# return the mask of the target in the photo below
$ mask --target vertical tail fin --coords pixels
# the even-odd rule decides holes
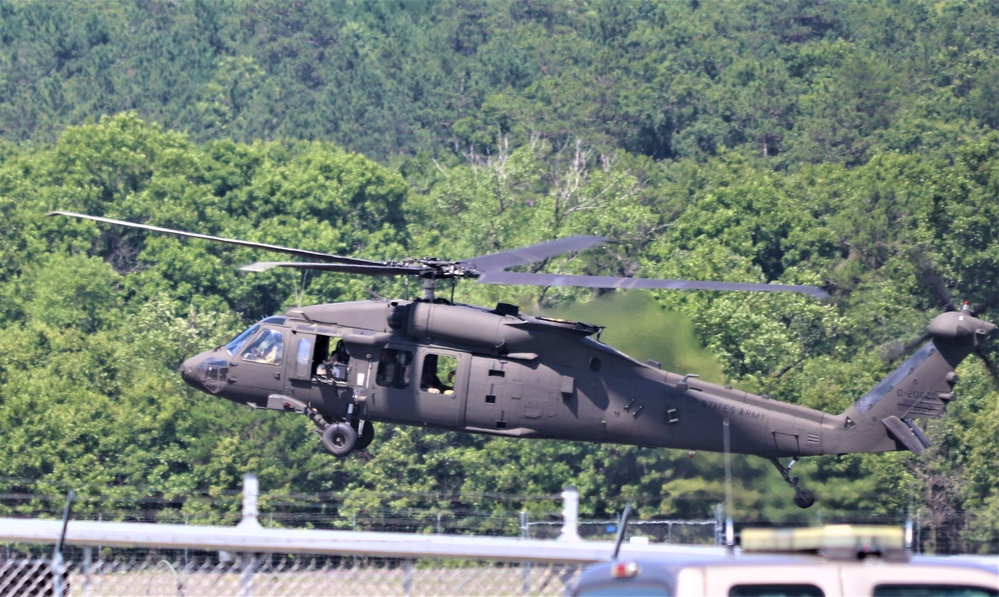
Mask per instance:
[[[966,311],[942,313],[934,318],[927,330],[931,339],[877,385],[842,414],[843,426],[842,430],[825,435],[829,445],[824,447],[827,453],[877,452],[907,449],[917,453],[929,447],[930,443],[912,419],[939,418],[944,414],[947,404],[955,398],[953,388],[958,379],[954,368],[978,347],[979,341],[995,330],[995,325],[976,318]]]

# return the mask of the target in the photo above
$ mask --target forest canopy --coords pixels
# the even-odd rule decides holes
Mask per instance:
[[[0,2],[0,496],[0,513],[35,513],[72,487],[80,494],[82,515],[184,517],[208,521],[231,520],[243,472],[256,472],[273,500],[320,496],[331,517],[409,507],[455,518],[462,510],[545,509],[567,483],[580,488],[584,516],[608,517],[632,500],[642,517],[706,517],[724,495],[721,457],[628,447],[504,440],[399,427],[386,431],[368,452],[340,462],[321,452],[305,419],[239,409],[186,389],[175,370],[184,358],[224,341],[252,321],[299,304],[415,294],[403,281],[275,271],[246,275],[236,269],[270,254],[44,216],[51,209],[68,210],[211,234],[375,259],[433,255],[462,258],[574,234],[600,234],[617,242],[546,264],[548,271],[818,285],[834,295],[828,302],[795,295],[653,292],[620,296],[578,290],[460,285],[454,299],[487,306],[501,300],[609,326],[604,339],[635,356],[791,402],[839,413],[892,369],[878,354],[917,335],[948,298],[977,306],[986,320],[999,321],[999,4],[986,0],[886,2],[647,1],[101,2],[58,3]],[[916,510],[928,549],[994,551],[999,531],[999,388],[978,359],[960,367],[959,397],[926,431],[936,446],[926,453],[816,458],[796,465],[821,500],[807,515],[794,510],[778,474],[761,459],[735,458],[735,505],[739,522],[894,518]]]

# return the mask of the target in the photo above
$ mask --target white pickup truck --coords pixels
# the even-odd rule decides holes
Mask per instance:
[[[999,556],[973,557],[911,556],[905,548],[904,534],[901,528],[834,526],[789,530],[743,530],[740,548],[727,556],[666,557],[651,559],[613,561],[590,566],[565,593],[573,597],[643,596],[817,597],[822,596],[930,597],[999,597]]]

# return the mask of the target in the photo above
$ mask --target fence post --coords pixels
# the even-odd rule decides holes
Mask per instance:
[[[579,494],[576,488],[570,486],[564,488],[561,494],[563,501],[563,526],[558,541],[582,541],[578,531]]]
[[[53,594],[57,597],[63,597],[64,591],[68,589],[67,567],[62,554],[62,550],[67,532],[72,506],[76,496],[76,491],[71,489],[68,493],[62,520],[62,529],[54,550],[51,565],[53,576]]]
[[[521,563],[522,573],[522,595],[530,595],[530,583],[531,563],[526,561]],[[528,513],[526,509],[521,511],[520,516],[520,523],[522,538],[527,539],[529,531],[528,522]]]
[[[715,545],[724,545],[723,530],[723,505],[720,503],[716,505],[715,512],[714,534],[715,538]]]
[[[237,524],[237,528],[250,527],[255,530],[260,528],[258,506],[259,484],[257,476],[252,473],[247,473],[244,477],[242,508],[242,520]]]
[[[414,563],[414,559],[406,559],[404,565],[404,569],[405,573],[403,586],[404,590],[404,594],[408,597],[413,594],[413,583]]]
[[[92,548],[90,547],[84,547],[83,552],[82,568],[83,580],[83,593],[84,597],[89,597],[91,590],[91,572],[93,563]]]
[[[252,597],[254,586],[253,577],[257,561],[254,554],[240,554],[239,564],[241,569],[240,574],[240,597]]]
[[[52,594],[55,597],[64,597],[64,575],[66,568],[61,553],[56,551],[51,561],[52,581]]]
[[[242,508],[242,520],[237,524],[237,528],[255,530],[260,528],[258,506],[259,484],[257,476],[252,473],[247,473],[244,477]],[[253,577],[257,563],[257,559],[254,554],[240,554],[241,582],[240,597],[253,597]]]

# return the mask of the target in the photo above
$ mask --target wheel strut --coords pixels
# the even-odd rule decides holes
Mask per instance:
[[[305,407],[304,413],[317,427],[320,434],[330,425],[321,414],[310,404]]]
[[[776,458],[771,458],[770,461],[779,471],[784,481],[795,491],[794,502],[799,508],[807,508],[813,505],[815,498],[812,492],[799,486],[799,478],[790,474],[791,469],[798,460],[794,458],[785,466]]]

